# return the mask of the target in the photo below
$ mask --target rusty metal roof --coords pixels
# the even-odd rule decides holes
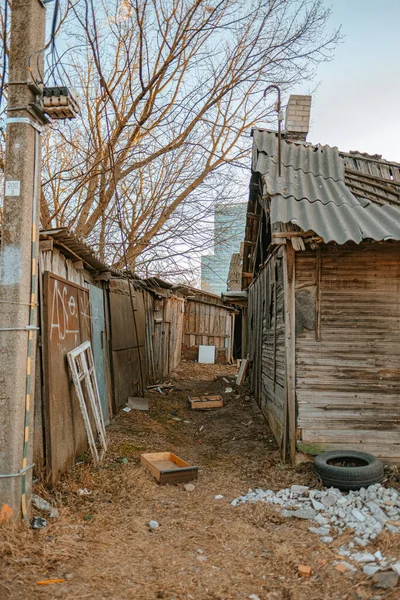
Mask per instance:
[[[340,153],[337,148],[300,142],[291,142],[283,139],[281,143],[282,163],[282,177],[278,176],[278,142],[276,133],[264,130],[254,130],[253,171],[263,174],[264,194],[271,199],[271,225],[276,223],[295,224],[305,231],[313,231],[327,243],[333,241],[343,244],[350,240],[358,243],[366,239],[378,241],[390,239],[400,240],[400,165],[358,153]]]

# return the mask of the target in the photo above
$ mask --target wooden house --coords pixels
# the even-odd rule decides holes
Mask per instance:
[[[297,96],[289,100],[292,116],[280,141],[275,131],[253,130],[253,156],[243,260],[242,289],[248,290],[248,348],[251,370],[251,385],[262,410],[280,446],[283,458],[288,454],[294,463],[298,451],[314,454],[333,449],[349,449],[367,451],[389,462],[400,460],[400,166],[375,155],[339,152],[338,148],[307,143],[304,104],[310,105]],[[296,131],[296,108],[303,103],[300,125]]]

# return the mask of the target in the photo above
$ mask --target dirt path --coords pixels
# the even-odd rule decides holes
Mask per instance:
[[[55,523],[39,531],[2,527],[0,591],[0,599],[74,599],[150,600],[160,598],[171,600],[223,600],[251,598],[253,594],[262,599],[300,600],[396,598],[396,591],[380,593],[373,589],[371,582],[361,575],[342,575],[333,569],[335,550],[344,540],[344,536],[329,548],[307,529],[309,523],[284,520],[274,508],[260,504],[231,507],[231,500],[252,487],[277,489],[294,484],[318,485],[308,463],[293,469],[281,464],[276,446],[261,414],[245,388],[239,389],[221,379],[235,374],[233,367],[192,365],[182,364],[174,382],[178,388],[163,397],[156,391],[149,394],[151,406],[149,413],[121,413],[109,428],[110,448],[103,466],[96,470],[85,464],[77,465],[71,474],[64,478],[51,498],[59,503],[61,516]],[[139,465],[141,452],[170,450],[201,468],[194,492],[186,492],[182,485],[159,487]],[[187,395],[222,392],[227,404],[221,409],[204,414],[187,409]],[[312,578],[304,579],[298,575],[298,564],[311,565]],[[38,580],[61,577],[65,583],[45,587],[37,585]],[[395,543],[390,537],[380,539],[380,549],[385,550]],[[161,524],[158,530],[150,531],[146,523],[153,518]],[[92,493],[86,496],[76,494],[80,488],[88,488]],[[223,393],[228,386],[235,388],[232,394]],[[45,495],[45,489],[38,486],[37,493]],[[225,498],[215,500],[219,493]]]

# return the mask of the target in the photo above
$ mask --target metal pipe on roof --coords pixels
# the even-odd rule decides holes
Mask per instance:
[[[281,119],[281,93],[280,89],[278,85],[272,84],[265,89],[263,95],[265,99],[268,91],[272,89],[276,89],[278,97],[277,101],[275,105],[275,109],[278,115],[278,174],[281,178]]]

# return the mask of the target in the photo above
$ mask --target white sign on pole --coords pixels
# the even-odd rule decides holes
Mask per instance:
[[[15,180],[13,181],[6,181],[5,186],[5,196],[9,196],[18,197],[20,196],[20,182],[19,180]]]

